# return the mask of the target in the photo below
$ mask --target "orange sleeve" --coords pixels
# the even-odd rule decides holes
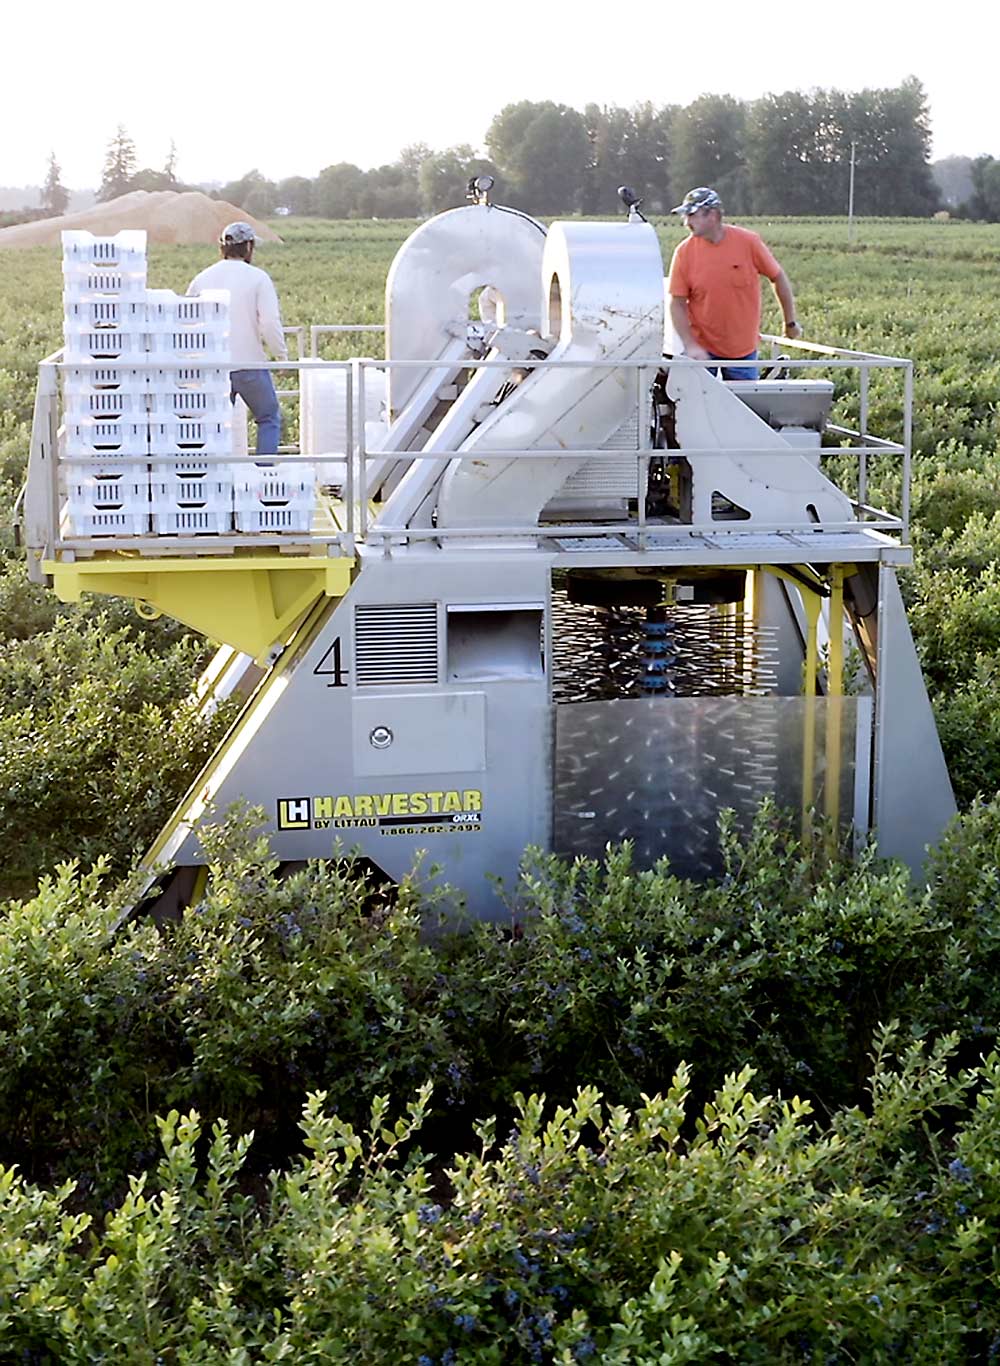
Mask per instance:
[[[781,273],[781,266],[770,250],[758,235],[753,234],[753,263],[758,273],[763,275],[773,282]]]
[[[690,291],[690,285],[684,263],[683,243],[676,247],[672,257],[668,284],[668,293],[673,297],[688,298]]]

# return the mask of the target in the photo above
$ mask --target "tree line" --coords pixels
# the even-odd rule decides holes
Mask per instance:
[[[273,181],[254,168],[213,192],[260,218],[282,213],[340,219],[419,217],[462,203],[471,176],[493,174],[501,198],[537,215],[614,213],[618,210],[617,187],[626,182],[639,191],[649,212],[666,213],[694,184],[714,185],[731,214],[838,215],[846,212],[853,182],[854,211],[867,216],[925,216],[943,207],[967,217],[1000,220],[1000,162],[991,156],[951,158],[931,167],[929,110],[922,83],[912,76],[899,85],[850,93],[834,89],[768,94],[751,101],[707,93],[686,106],[639,103],[631,107],[588,103],[582,111],[550,101],[523,101],[505,106],[492,120],[485,136],[485,155],[466,143],[437,151],[420,142],[404,148],[395,162],[366,170],[349,161],[328,165],[316,177],[292,176]],[[107,146],[98,198],[103,202],[133,190],[192,189],[179,180],[174,143],[162,168],[140,167],[134,142],[121,124]],[[43,213],[63,213],[67,197],[53,152],[42,196]]]
[[[177,153],[173,140],[163,169],[140,167],[135,143],[123,125],[119,124],[106,149],[101,182],[97,195],[98,202],[103,202],[135,190],[179,190],[200,188],[181,184],[176,175]],[[48,159],[46,176],[42,186],[38,208],[24,207],[19,210],[0,213],[0,226],[8,226],[16,223],[61,216],[68,211],[71,195],[62,181],[62,169],[53,150]]]
[[[911,77],[896,87],[850,93],[834,90],[770,94],[749,102],[727,95],[705,94],[685,107],[640,103],[629,108],[588,103],[582,111],[550,101],[524,101],[506,106],[493,118],[485,137],[485,157],[466,144],[436,152],[421,143],[405,148],[396,162],[366,171],[347,161],[325,167],[317,176],[271,181],[255,169],[219,189],[220,195],[256,214],[268,215],[278,209],[327,218],[414,217],[461,203],[470,176],[493,173],[503,199],[537,215],[615,213],[618,185],[628,182],[642,194],[647,211],[665,213],[695,184],[715,185],[731,214],[832,215],[846,213],[853,158],[855,210],[875,216],[924,216],[941,207],[942,199],[930,166],[930,115],[922,83]]]

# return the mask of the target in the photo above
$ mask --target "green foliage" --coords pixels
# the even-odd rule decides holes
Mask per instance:
[[[231,702],[206,719],[188,694],[204,645],[170,627],[155,642],[129,626],[112,624],[111,615],[122,617],[121,607],[114,614],[59,616],[48,631],[8,640],[0,689],[0,859],[3,869],[1,890],[8,895],[29,889],[41,871],[73,856],[91,862],[104,855],[115,870],[123,873],[145,843],[151,840],[189,783],[192,769],[209,756],[235,712]]]
[[[272,215],[279,204],[277,186],[254,167],[238,180],[224,184],[219,192],[219,197],[227,202],[246,209],[249,213],[263,217]]]
[[[749,212],[751,207],[745,155],[746,104],[728,95],[704,94],[676,114],[672,127],[671,140],[671,172],[674,203],[679,203],[689,188],[698,185],[709,185],[717,189],[728,211],[737,214]]]
[[[477,155],[471,146],[463,144],[438,153],[432,153],[421,162],[418,174],[421,210],[429,216],[460,205],[466,200],[468,181],[475,176],[496,173],[496,168],[485,158]]]
[[[892,1016],[920,1035],[964,1016],[973,944],[956,940],[932,899],[915,897],[904,869],[882,867],[871,855],[827,861],[789,837],[766,809],[745,845],[723,833],[729,872],[718,884],[699,886],[677,880],[665,865],[646,872],[632,868],[627,848],[610,855],[605,865],[578,859],[572,866],[536,853],[526,866],[520,890],[526,929],[524,936],[497,940],[485,962],[472,961],[471,979],[488,986],[501,1013],[484,1035],[478,1053],[462,1063],[481,1086],[496,1067],[496,1084],[543,1087],[547,1094],[565,1100],[567,1081],[596,1085],[631,1102],[662,1085],[681,1057],[693,1062],[706,1084],[716,1086],[735,1059],[752,1064],[768,1086],[812,1097],[827,1108],[857,1100],[878,1022]],[[471,980],[458,997],[477,1000]]]
[[[578,210],[590,158],[590,144],[584,119],[578,111],[549,101],[535,102],[524,100],[501,109],[491,123],[485,138],[490,157],[504,173],[505,195],[530,214],[551,214]]]
[[[618,215],[623,210],[616,190],[622,183],[635,187],[643,198],[644,211],[648,213],[668,213],[675,202],[670,192],[671,132],[678,111],[675,106],[657,107],[647,102],[632,107],[587,105],[583,113],[591,146],[591,165],[582,208],[584,213]]]
[[[431,1097],[424,1087],[395,1122],[385,1097],[377,1097],[360,1128],[337,1116],[321,1093],[310,1097],[301,1120],[307,1153],[284,1174],[272,1174],[267,1198],[255,1202],[240,1188],[251,1135],[236,1139],[218,1122],[206,1149],[199,1117],[171,1110],[159,1123],[162,1157],[151,1179],[138,1178],[100,1221],[73,1211],[71,1184],[45,1193],[8,1169],[0,1173],[0,1330],[11,1359],[68,1362],[103,1360],[471,1363],[596,1361],[645,1366],[719,1359],[766,1363],[843,1359],[923,1363],[980,1359],[1000,1328],[993,1238],[997,1209],[999,1059],[992,1053],[977,1069],[951,1074],[948,1045],[906,1048],[894,1059],[890,1034],[882,1038],[867,1111],[847,1111],[825,1132],[813,1126],[808,1105],[754,1092],[749,1068],[730,1075],[704,1107],[691,1106],[688,1068],[680,1067],[666,1091],[625,1109],[586,1087],[555,1109],[537,1094],[518,1096],[510,1136],[498,1144],[493,1121],[480,1126],[481,1147],[442,1172],[413,1149]],[[957,1116],[950,1139],[937,1131],[943,1109]]]
[[[921,894],[900,867],[836,857],[791,839],[766,811],[745,843],[724,832],[728,873],[715,886],[685,884],[663,867],[636,873],[625,849],[601,863],[530,857],[516,895],[516,933],[483,926],[426,932],[434,913],[410,881],[388,897],[347,862],[313,863],[283,879],[249,816],[235,816],[205,837],[212,877],[205,896],[176,922],[117,926],[127,893],[106,894],[103,864],[84,875],[67,866],[0,921],[0,1340],[14,1361],[237,1361],[584,1362],[873,1360],[929,1363],[983,1359],[1000,1333],[995,1247],[1000,1227],[1000,1058],[983,1056],[1000,1017],[1000,804],[976,805],[944,842]],[[305,1094],[304,1155],[294,1125]],[[192,1110],[212,1117],[210,1137]]]
[[[972,191],[968,207],[971,216],[993,222],[1000,221],[1000,161],[990,156],[980,156],[973,160],[970,167]]]
[[[46,178],[41,193],[41,205],[46,214],[50,216],[58,216],[65,213],[69,202],[69,193],[61,183],[61,169],[56,159],[54,151],[49,158]]]
[[[108,201],[126,193],[131,187],[131,180],[138,168],[136,149],[135,144],[123,124],[119,123],[113,136],[106,150],[101,183],[97,194],[98,201]]]
[[[438,1008],[439,962],[422,937],[414,896],[405,884],[386,906],[349,866],[316,864],[283,881],[275,876],[277,865],[246,823],[236,821],[204,841],[214,869],[210,892],[179,921],[156,929],[146,921],[113,934],[125,891],[102,900],[97,892],[107,864],[82,877],[66,865],[27,903],[13,905],[0,926],[0,1039],[11,1064],[0,1075],[0,1123],[4,1155],[38,1170],[86,1171],[86,1187],[105,1189],[145,1162],[152,1109],[193,1104],[265,1133],[268,1144],[282,1151],[305,1089],[320,1086],[350,1114],[378,1087],[407,1096],[420,1081],[445,1074],[451,1054],[443,1015]]]
[[[424,931],[434,912],[409,881],[388,896],[343,862],[314,863],[284,878],[248,816],[204,835],[212,869],[208,892],[175,923],[134,925],[108,938],[122,897],[101,898],[96,873],[80,879],[67,867],[1,924],[0,1032],[21,1064],[0,1081],[0,1126],[11,1157],[62,1173],[88,1164],[91,1184],[113,1184],[148,1148],[149,1114],[174,1106],[223,1115],[237,1129],[255,1128],[267,1152],[288,1153],[291,1121],[304,1091],[320,1089],[352,1123],[377,1091],[400,1103],[422,1083],[434,1084],[442,1143],[458,1143],[474,1115],[509,1106],[517,1089],[540,1089],[566,1104],[579,1084],[593,1085],[630,1104],[665,1086],[682,1059],[694,1065],[701,1088],[716,1088],[734,1064],[753,1066],[765,1087],[809,1097],[825,1111],[860,1100],[880,1020],[896,1018],[907,1037],[933,1037],[951,1029],[970,1047],[1000,1014],[1000,981],[991,940],[965,902],[986,896],[969,869],[969,839],[960,826],[944,857],[964,871],[940,879],[941,893],[914,894],[905,869],[805,849],[765,812],[748,842],[725,834],[729,873],[717,884],[701,886],[675,879],[665,866],[637,873],[626,850],[570,866],[537,854],[528,859],[518,893],[516,934],[485,925]],[[985,840],[980,807],[973,826]]]

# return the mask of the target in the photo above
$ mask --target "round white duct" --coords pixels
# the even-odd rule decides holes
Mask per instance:
[[[421,225],[397,251],[386,281],[386,359],[391,360],[434,360],[466,334],[470,298],[476,290],[489,285],[502,300],[505,325],[518,329],[539,329],[541,317],[538,282],[546,236],[544,226],[523,213],[497,205],[471,205],[444,212]],[[399,413],[426,375],[416,367],[389,371],[388,398],[390,419]]]
[[[581,447],[599,449],[635,412],[642,387],[635,368],[601,368],[575,367],[535,369],[466,440],[444,476],[438,503],[438,526],[509,526],[535,523],[542,508],[582,462],[567,458],[519,460],[484,459],[487,453],[524,449],[563,451]],[[654,228],[642,223],[556,222],[549,230],[542,262],[540,299],[545,335],[559,335],[550,359],[570,361],[639,361],[653,366],[661,361],[664,317],[662,256]]]

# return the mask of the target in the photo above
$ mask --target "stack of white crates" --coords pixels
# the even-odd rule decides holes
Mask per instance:
[[[64,389],[66,477],[66,508],[69,533],[80,536],[145,534],[149,529],[147,374],[136,364],[145,358],[146,233],[141,231],[122,231],[114,237],[97,238],[86,232],[63,232],[64,317]],[[88,457],[88,463],[71,463],[78,457]]]
[[[146,288],[146,233],[126,230],[108,238],[81,232],[63,232],[65,376],[64,389],[67,520],[69,533],[77,536],[224,533],[232,530],[233,506],[232,437],[229,370],[229,293],[211,291],[192,297]],[[73,464],[73,457],[92,458],[96,463]]]
[[[66,465],[67,532],[74,536],[201,535],[237,532],[308,532],[312,525],[317,478],[313,465],[264,462],[235,467],[226,459],[234,454],[233,409],[230,401],[229,296],[227,291],[207,291],[191,297],[146,287],[146,233],[125,230],[110,238],[79,231],[63,233],[66,457],[89,457],[93,463]]]
[[[193,297],[179,296],[167,290],[148,290],[147,295],[147,321],[150,358],[163,364],[151,370],[149,451],[152,462],[151,491],[153,529],[156,533],[182,535],[228,532],[232,527],[234,469],[221,458],[232,454],[233,442],[229,371],[229,293],[208,291]]]

